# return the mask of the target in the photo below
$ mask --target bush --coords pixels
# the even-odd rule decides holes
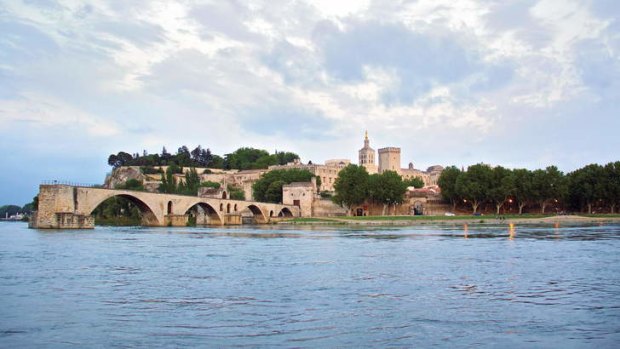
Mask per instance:
[[[216,182],[210,181],[205,181],[200,184],[200,187],[204,187],[211,188],[219,189],[221,186],[221,184]]]
[[[144,166],[140,167],[140,169],[143,174],[159,174],[163,172],[161,169],[162,168],[156,168],[152,166]]]

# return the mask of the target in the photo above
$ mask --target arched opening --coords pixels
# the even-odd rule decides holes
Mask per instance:
[[[227,213],[230,213],[231,209],[231,205],[229,202],[227,205]]]
[[[222,199],[227,199],[227,193],[228,192],[224,191],[222,193]]]
[[[208,204],[203,202],[199,202],[188,209],[185,213],[190,215],[190,223],[193,223],[197,225],[221,225],[222,221],[218,213],[215,208]]]
[[[220,203],[220,207],[219,210],[220,212],[223,211],[223,207],[224,207],[223,203]]]
[[[125,194],[114,195],[103,200],[93,207],[89,214],[94,216],[95,220],[95,224],[102,225],[122,225],[133,226],[137,225],[150,226],[158,226],[160,223],[153,211],[148,205],[141,200],[133,196]]]
[[[173,206],[173,205],[172,201],[169,201],[167,205],[167,213],[168,215],[172,214]]]
[[[278,215],[280,217],[293,217],[293,213],[286,207],[282,209]]]
[[[424,208],[422,202],[418,201],[416,201],[413,206],[412,209],[412,214],[415,215],[423,215],[424,213]]]
[[[273,217],[274,212],[272,209],[269,214],[269,217]]]
[[[234,207],[234,211],[237,212],[238,210],[237,204],[235,204]]]
[[[267,220],[261,209],[258,206],[254,205],[249,205],[247,208],[246,213],[249,209],[249,213],[251,213],[251,217],[247,217],[252,219],[253,223],[259,224],[263,224],[267,223]]]

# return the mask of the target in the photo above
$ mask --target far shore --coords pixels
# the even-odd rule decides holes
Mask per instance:
[[[392,216],[348,217],[344,216],[340,217],[327,217],[297,218],[279,222],[278,224],[307,225],[345,225],[378,226],[438,225],[483,224],[571,224],[620,223],[620,215],[538,215],[508,216],[482,215],[480,216]]]

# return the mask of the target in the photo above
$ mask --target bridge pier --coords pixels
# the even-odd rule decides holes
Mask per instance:
[[[49,215],[39,216],[39,211],[34,211],[29,222],[29,228],[42,229],[94,229],[95,225],[95,221],[93,215],[84,215],[67,212],[60,212]]]

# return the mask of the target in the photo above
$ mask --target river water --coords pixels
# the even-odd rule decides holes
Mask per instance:
[[[22,223],[0,223],[0,348],[59,348],[212,347],[317,348],[321,347],[416,348],[442,347],[451,348],[620,348],[620,224],[569,226],[501,225],[468,225],[358,228],[342,227],[143,228],[98,228],[87,231],[31,231]]]

